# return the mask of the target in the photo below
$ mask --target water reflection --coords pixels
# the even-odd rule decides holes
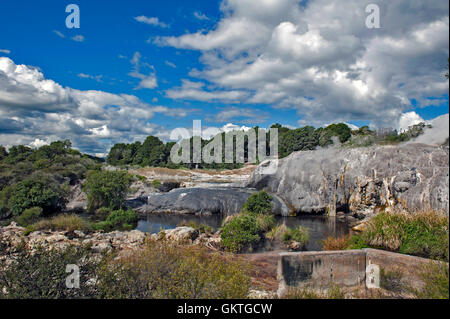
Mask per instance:
[[[349,228],[346,222],[337,219],[333,217],[321,216],[309,216],[287,217],[276,216],[276,219],[279,224],[285,223],[287,227],[294,228],[292,227],[303,226],[308,228],[310,236],[310,239],[306,247],[307,250],[321,250],[321,245],[320,241],[330,236],[335,236],[339,237],[349,234]],[[171,229],[175,228],[183,221],[200,223],[208,225],[217,230],[221,225],[223,218],[224,217],[215,215],[211,216],[179,215],[171,214],[149,214],[145,219],[141,219],[138,224],[137,229],[144,232],[157,233],[162,229]]]

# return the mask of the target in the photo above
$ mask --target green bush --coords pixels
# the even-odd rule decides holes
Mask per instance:
[[[267,232],[273,229],[276,225],[276,221],[274,216],[273,215],[265,214],[257,214],[256,216],[256,220],[257,226],[260,232]]]
[[[133,176],[123,171],[116,172],[112,171],[89,171],[85,184],[83,186],[83,190],[86,192],[88,201],[88,210],[92,212],[101,207],[106,207],[112,209],[121,209],[130,185],[133,179]]]
[[[305,246],[309,240],[309,232],[307,228],[302,226],[299,226],[295,228],[291,228],[287,227],[285,232],[283,233],[282,238],[283,242],[288,243],[294,241],[299,243],[303,246]]]
[[[17,221],[21,226],[25,227],[38,221],[42,214],[42,208],[38,207],[33,207],[23,211],[21,215],[17,217]]]
[[[232,252],[240,252],[246,249],[252,249],[255,245],[261,241],[260,233],[260,229],[258,228],[256,215],[252,214],[240,214],[231,219],[227,224],[223,227],[221,235],[221,245],[226,249]]]
[[[136,227],[139,217],[137,213],[131,209],[125,210],[120,209],[112,212],[108,216],[105,221],[99,222],[94,224],[94,228],[98,230],[112,231],[113,230],[131,230]]]
[[[211,226],[200,223],[196,223],[195,221],[182,221],[176,226],[178,227],[187,226],[185,227],[190,227],[196,230],[200,233],[203,233],[210,234],[214,233],[214,228]]]
[[[62,187],[49,177],[44,175],[38,175],[24,180],[12,186],[9,186],[2,190],[3,195],[0,195],[4,206],[15,216],[19,216],[26,209],[34,207],[42,207],[44,215],[59,211],[64,208],[66,200],[67,190]]]
[[[85,232],[89,232],[93,230],[92,223],[85,219],[77,215],[73,214],[61,214],[48,219],[44,219],[27,227],[26,234],[39,230],[64,231],[70,231],[79,230]]]
[[[448,261],[449,259],[449,218],[437,212],[420,212],[412,214],[405,214],[381,212],[368,222],[364,231],[357,240],[359,246],[365,245],[370,247],[384,249],[401,253]]]
[[[416,291],[417,297],[424,299],[449,299],[449,266],[445,263],[441,263],[433,262],[429,264],[424,266],[421,272],[421,276],[425,284],[422,288]]]
[[[272,199],[273,199],[265,190],[258,192],[251,195],[250,195],[246,201],[243,206],[243,211],[246,212],[258,214],[262,214],[271,213],[272,209]]]
[[[151,184],[152,186],[153,187],[157,189],[159,189],[161,186],[162,185],[160,181],[156,179],[154,180],[153,180]]]
[[[96,283],[88,284],[88,281],[98,277],[99,266],[101,262],[89,257],[89,253],[86,247],[75,247],[71,246],[64,249],[46,249],[43,247],[39,247],[32,253],[23,246],[19,246],[15,252],[8,254],[8,262],[0,258],[0,290],[5,292],[0,298],[17,299],[57,299],[80,298],[92,298],[98,296],[98,292]],[[78,265],[80,272],[80,289],[68,289],[66,286],[66,278],[71,274],[66,272],[66,266],[71,264]]]
[[[247,298],[251,283],[249,275],[249,269],[248,265],[236,260],[231,256],[222,256],[218,254],[213,254],[204,248],[179,246],[165,242],[150,242],[144,248],[137,253],[120,259],[111,260],[100,276],[99,286],[102,298],[119,298],[144,299],[149,298],[180,299],[226,299]]]

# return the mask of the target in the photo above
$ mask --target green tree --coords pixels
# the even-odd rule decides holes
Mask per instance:
[[[55,212],[64,208],[66,201],[66,191],[58,184],[48,176],[40,174],[26,179],[14,185],[7,187],[2,190],[3,195],[0,195],[0,198],[3,198],[3,203],[7,202],[7,209],[15,216],[19,216],[26,209],[33,207],[39,207],[43,209],[44,214],[49,214]]]
[[[6,148],[1,145],[0,146],[0,161],[1,161],[8,156],[8,154]]]
[[[122,171],[117,172],[111,171],[90,171],[87,176],[86,182],[83,186],[83,190],[86,192],[88,201],[88,210],[92,212],[99,208],[104,207],[112,209],[121,209],[133,177],[132,175]]]

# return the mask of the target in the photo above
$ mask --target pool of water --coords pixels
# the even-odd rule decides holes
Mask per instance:
[[[320,241],[330,236],[335,236],[340,237],[348,234],[350,229],[347,223],[334,217],[320,216],[308,216],[286,217],[277,216],[276,219],[279,224],[284,223],[291,228],[298,226],[303,226],[308,228],[310,236],[306,249],[310,251],[322,249]],[[176,228],[182,221],[200,223],[208,225],[217,230],[221,225],[223,217],[215,215],[211,216],[179,215],[171,214],[149,214],[138,222],[137,229],[144,232],[153,233],[157,233],[163,229],[171,229]],[[270,247],[265,248],[270,250]]]

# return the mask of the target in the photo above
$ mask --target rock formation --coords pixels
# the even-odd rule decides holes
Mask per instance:
[[[290,208],[290,213],[320,213],[327,212],[332,215],[339,211],[346,211],[369,214],[381,209],[407,209],[411,211],[425,209],[439,210],[449,214],[449,146],[434,146],[422,144],[403,144],[394,146],[376,146],[364,148],[345,148],[339,147],[309,151],[296,152],[285,158],[278,161],[278,168],[275,174],[263,175],[263,166],[257,167],[245,187],[264,189],[281,197]]]

